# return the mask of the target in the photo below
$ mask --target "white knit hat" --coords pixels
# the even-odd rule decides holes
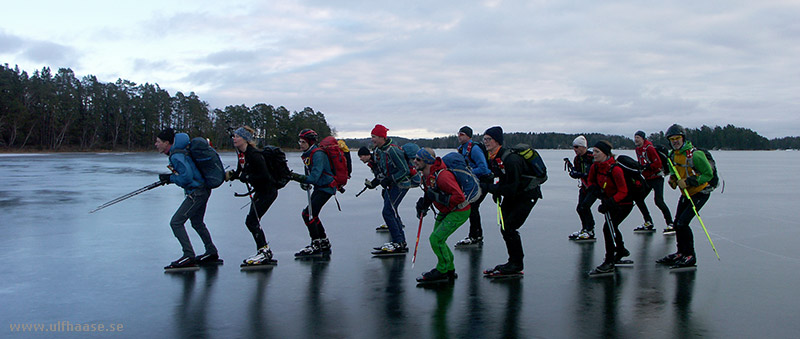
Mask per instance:
[[[582,135],[580,135],[574,139],[573,142],[573,146],[578,146],[587,147],[587,142],[586,138]]]

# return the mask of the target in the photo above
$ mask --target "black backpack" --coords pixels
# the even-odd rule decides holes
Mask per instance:
[[[285,153],[278,147],[268,145],[264,147],[261,153],[265,160],[268,171],[275,187],[279,189],[285,187],[290,180],[290,174],[291,172],[289,168]]]
[[[659,158],[662,164],[662,173],[665,175],[669,175],[670,171],[670,166],[668,160],[669,149],[666,147],[662,145],[656,145],[654,146],[657,152]]]
[[[717,169],[715,160],[711,154],[707,149],[697,148],[693,148],[691,152],[698,151],[703,152],[707,159],[712,169],[713,173],[712,179],[709,180],[708,183],[712,191],[719,187],[720,179]],[[690,161],[689,166],[694,168],[692,160]]]
[[[525,190],[527,191],[532,190],[538,187],[548,179],[546,167],[542,158],[539,153],[528,144],[521,143],[509,148],[509,154],[516,154],[523,158],[525,165],[525,171],[522,175],[523,178],[530,179],[529,183]]]
[[[624,176],[628,192],[626,199],[635,201],[646,197],[649,192],[650,188],[642,174],[643,168],[638,162],[638,161],[626,155],[617,155],[615,164],[612,164],[608,172],[609,178],[614,167],[620,167],[623,171]]]

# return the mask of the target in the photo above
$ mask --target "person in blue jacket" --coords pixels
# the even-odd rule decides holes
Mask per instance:
[[[463,126],[459,131],[457,137],[460,143],[457,151],[464,156],[469,167],[482,184],[490,186],[493,182],[493,176],[491,171],[488,166],[486,153],[484,145],[473,142],[473,130],[468,126]],[[481,203],[489,192],[487,191],[482,191],[480,197],[475,202],[471,203],[471,207],[469,219],[470,226],[468,236],[456,243],[456,247],[475,245],[478,246],[483,244],[482,227],[479,209]]]
[[[173,128],[166,128],[160,132],[156,139],[155,146],[159,152],[169,156],[169,167],[172,173],[160,174],[158,179],[164,184],[174,183],[184,189],[185,199],[171,219],[170,224],[174,235],[178,240],[182,248],[183,256],[169,264],[165,269],[192,267],[199,264],[216,262],[219,258],[217,249],[213,243],[210,233],[204,222],[204,216],[211,189],[206,186],[203,178],[192,159],[187,155],[190,138],[186,133],[175,134]],[[187,220],[191,220],[191,224],[205,245],[205,254],[196,257],[191,242],[184,225]]]
[[[311,244],[302,249],[294,255],[298,258],[307,257],[319,257],[331,254],[331,246],[319,217],[320,210],[334,194],[336,189],[332,186],[333,180],[333,174],[327,154],[318,145],[319,135],[312,129],[303,129],[299,134],[299,147],[303,152],[301,156],[303,160],[306,174],[291,173],[291,179],[300,183],[302,188],[308,192],[313,188],[313,192],[308,196],[309,204],[303,210],[301,214],[311,238]]]

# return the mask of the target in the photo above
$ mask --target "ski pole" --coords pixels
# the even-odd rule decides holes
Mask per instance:
[[[610,215],[610,212],[606,211],[604,214],[605,216],[606,222],[610,230],[610,232],[615,243],[616,245],[616,233],[614,229],[614,225],[612,219]]]
[[[412,259],[412,270],[414,267],[415,261],[417,253],[419,242],[422,224],[424,216],[423,214],[419,219],[420,219],[419,224],[418,231],[416,239],[416,243],[414,253]]]
[[[100,210],[115,204],[152,189],[161,186],[165,184],[160,181],[157,181],[134,191],[114,199],[99,206],[93,210],[88,213],[93,213]]]
[[[503,231],[505,230],[504,225],[504,221],[501,208],[499,198],[497,201],[496,199],[497,207],[497,215],[498,223]]]
[[[362,190],[355,195],[357,197],[358,197],[369,188],[366,185]]]
[[[680,189],[684,194],[691,204],[694,212],[700,223],[708,239],[711,246],[714,251],[716,256],[717,256],[718,260],[721,260],[710,236],[705,226],[703,221],[698,212],[693,200],[688,193],[688,190],[684,189]],[[670,158],[667,159],[673,172],[676,176],[678,180],[682,180],[675,166]]]

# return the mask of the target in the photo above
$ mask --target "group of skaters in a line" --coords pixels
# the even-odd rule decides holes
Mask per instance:
[[[421,148],[410,157],[387,135],[388,129],[378,123],[371,131],[371,148],[361,147],[358,151],[359,159],[370,167],[375,178],[365,180],[365,189],[382,188],[384,226],[390,235],[390,241],[375,248],[374,256],[403,255],[409,252],[398,207],[410,189],[419,186],[425,192],[416,202],[416,217],[421,221],[434,206],[435,224],[428,240],[438,261],[436,267],[417,278],[420,283],[451,281],[456,278],[453,253],[445,241],[469,219],[469,235],[456,243],[456,247],[479,247],[484,243],[479,206],[489,193],[497,207],[500,230],[508,252],[507,262],[483,271],[489,277],[522,276],[524,251],[518,229],[523,225],[538,200],[542,198],[541,184],[531,173],[531,165],[523,156],[504,145],[503,129],[497,125],[483,132],[482,143],[473,141],[473,130],[466,125],[458,131],[458,150],[480,189],[478,196],[468,199],[456,173],[431,148]],[[668,128],[666,135],[670,144],[671,173],[662,173],[662,164],[652,144],[641,130],[635,134],[636,152],[639,163],[644,167],[643,173],[667,224],[666,233],[675,233],[678,250],[656,262],[676,267],[693,267],[696,263],[692,232],[689,224],[695,214],[692,205],[698,210],[708,201],[710,191],[707,187],[712,175],[711,168],[703,152],[694,152],[695,148],[685,137],[684,129],[676,124]],[[636,203],[642,212],[646,222],[635,231],[653,231],[655,227],[642,197],[632,198],[622,169],[616,165],[611,143],[602,139],[589,150],[586,138],[580,135],[572,143],[576,155],[568,175],[581,181],[577,210],[583,228],[568,237],[577,241],[594,240],[594,221],[590,209],[596,200],[601,200],[597,210],[606,216],[603,231],[606,252],[604,261],[590,275],[614,273],[616,265],[630,262],[618,225],[626,218]],[[170,225],[183,250],[183,255],[164,269],[175,270],[222,262],[203,220],[210,192],[192,159],[179,151],[189,145],[189,136],[167,128],[158,135],[155,145],[159,152],[168,155],[172,173],[158,175],[163,184],[174,183],[185,190],[185,199],[173,216]],[[252,201],[245,223],[256,243],[257,253],[243,260],[242,267],[276,265],[261,224],[261,218],[277,198],[279,188],[267,165],[263,153],[256,146],[255,130],[244,125],[231,133],[238,158],[237,169],[226,172],[225,180],[239,180],[247,184]],[[319,216],[324,206],[336,192],[333,182],[334,174],[325,152],[319,152],[319,136],[314,130],[304,129],[297,135],[305,174],[291,172],[288,176],[309,193],[308,205],[300,212],[311,239],[311,243],[296,253],[295,258],[320,257],[331,255],[331,245]],[[663,177],[668,174],[670,187],[683,190],[674,219],[663,201]],[[188,219],[205,245],[205,253],[196,256],[184,226]]]

